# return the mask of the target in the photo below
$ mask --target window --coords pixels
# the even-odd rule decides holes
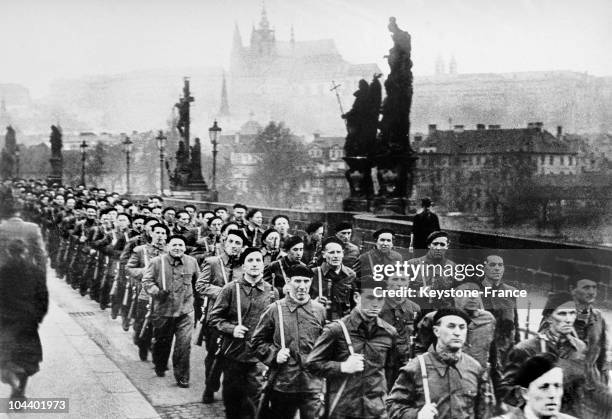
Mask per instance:
[[[563,165],[565,164],[565,160],[564,156],[560,156],[560,164]]]
[[[550,155],[552,156],[549,156],[549,163],[550,165],[554,165],[554,156]]]

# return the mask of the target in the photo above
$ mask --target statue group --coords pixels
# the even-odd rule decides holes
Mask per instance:
[[[388,26],[393,42],[393,46],[386,57],[391,71],[384,83],[386,97],[382,100],[381,74],[374,74],[370,83],[363,79],[359,81],[359,88],[354,94],[355,98],[352,109],[341,116],[346,120],[347,134],[345,145],[345,160],[349,168],[346,172],[346,177],[349,183],[351,195],[345,202],[344,209],[348,211],[362,211],[387,212],[404,214],[410,210],[408,201],[412,193],[414,167],[416,158],[409,141],[410,115],[413,92],[413,84],[410,35],[398,27],[395,18],[391,17]],[[379,190],[375,193],[371,172],[375,167]]]

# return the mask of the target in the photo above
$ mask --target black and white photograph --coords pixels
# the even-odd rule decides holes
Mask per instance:
[[[0,46],[4,59],[0,67],[0,418],[138,419],[612,419],[612,342],[612,3],[605,0],[9,0],[0,0]]]

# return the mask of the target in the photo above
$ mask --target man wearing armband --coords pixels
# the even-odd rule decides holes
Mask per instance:
[[[186,245],[183,236],[171,236],[168,242],[168,252],[153,259],[145,269],[141,285],[148,295],[152,296],[152,314],[151,321],[153,328],[153,335],[152,356],[156,374],[161,377],[165,375],[174,337],[175,342],[172,361],[174,372],[174,376],[179,387],[184,388],[189,387],[190,369],[190,355],[193,326],[193,291],[192,284],[198,276],[199,268],[195,259],[185,254]]]
[[[250,343],[250,339],[261,316],[267,307],[279,298],[275,289],[263,280],[263,256],[259,248],[246,248],[240,258],[242,264],[243,276],[229,283],[222,288],[209,315],[209,324],[221,332],[223,339],[221,350],[223,357],[223,400],[227,419],[240,418],[253,418],[262,387],[265,367],[258,359]]]
[[[320,406],[320,394],[322,390],[322,380],[309,373],[305,368],[306,358],[312,349],[325,324],[325,308],[311,299],[308,292],[312,281],[312,271],[304,265],[297,264],[290,267],[286,270],[288,292],[284,298],[266,309],[257,326],[251,340],[252,345],[259,359],[272,369],[263,400],[269,400],[270,410],[278,419],[293,419],[299,409],[301,419],[316,419]],[[260,402],[261,409],[267,407],[267,403]]]
[[[358,283],[361,289],[354,291],[353,296],[356,306],[348,315],[325,326],[321,335],[317,340],[307,360],[306,368],[316,376],[327,378],[326,411],[329,418],[346,419],[358,418],[362,419],[387,418],[384,400],[387,391],[386,370],[398,368],[392,361],[399,358],[395,355],[397,334],[396,329],[378,317],[385,301],[374,288],[385,288],[384,283],[373,281],[371,277],[365,277]]]
[[[452,307],[439,309],[433,319],[433,329],[437,342],[430,346],[428,352],[413,359],[401,369],[398,377],[386,401],[387,408],[390,419],[411,419],[462,418],[485,419],[490,417],[489,411],[494,404],[494,397],[488,390],[488,383],[486,371],[474,358],[462,352],[467,333],[470,317],[464,310]]]

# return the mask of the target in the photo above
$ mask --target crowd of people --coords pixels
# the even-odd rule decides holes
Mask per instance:
[[[333,226],[314,221],[300,234],[285,214],[274,215],[266,226],[263,211],[240,204],[203,210],[191,204],[173,208],[157,195],[138,203],[101,188],[47,186],[42,182],[8,182],[2,187],[12,195],[6,219],[0,227],[0,236],[17,220],[28,220],[41,226],[46,251],[36,251],[31,241],[6,241],[1,268],[13,272],[27,260],[33,276],[45,271],[45,252],[56,275],[83,295],[93,299],[132,336],[141,361],[151,358],[156,376],[165,376],[172,353],[172,371],[178,387],[202,386],[202,403],[217,403],[219,390],[229,418],[299,418],[569,418],[605,417],[609,412],[607,326],[600,310],[594,307],[598,283],[592,278],[574,275],[569,290],[550,294],[538,333],[521,342],[516,298],[457,297],[440,299],[381,296],[379,291],[410,288],[482,290],[485,286],[500,290],[513,290],[504,280],[504,260],[493,250],[483,260],[485,278],[457,280],[450,275],[421,275],[414,281],[400,275],[387,275],[379,282],[372,277],[375,265],[393,265],[405,258],[393,249],[396,231],[383,227],[372,234],[373,249],[365,250],[351,242],[353,226],[345,221]],[[422,248],[423,255],[408,260],[408,264],[455,265],[447,256],[451,238],[437,226],[434,231],[416,230],[409,250]],[[19,375],[4,373],[17,370],[25,377],[35,372],[12,367],[18,354],[1,348],[2,381],[13,383],[16,397],[25,395]],[[205,345],[205,383],[190,383],[191,344]],[[4,336],[16,305],[1,303],[2,343],[16,334]],[[9,288],[19,286],[1,275],[0,299],[11,294]],[[37,328],[47,306],[37,308],[30,323]],[[424,200],[422,219],[432,219],[431,202]]]

